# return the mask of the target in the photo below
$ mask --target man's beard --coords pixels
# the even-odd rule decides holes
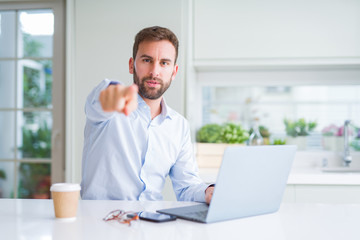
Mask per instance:
[[[136,75],[136,71],[134,68],[133,79],[134,83],[138,86],[139,90],[139,93],[142,97],[153,100],[160,98],[170,86],[171,82],[170,78],[169,82],[164,84],[163,80],[159,78],[149,77],[151,76],[143,77],[140,82],[140,80],[137,74]],[[159,90],[152,87],[148,87],[145,82],[149,80],[155,80],[160,86]]]

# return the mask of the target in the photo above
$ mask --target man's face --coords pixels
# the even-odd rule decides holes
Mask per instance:
[[[129,62],[129,72],[133,74],[134,83],[138,85],[140,95],[145,98],[154,100],[160,98],[169,87],[177,72],[178,66],[175,62],[175,54],[176,54],[174,46],[168,40],[162,40],[160,41],[145,41],[140,43],[136,56],[135,61],[131,58]]]

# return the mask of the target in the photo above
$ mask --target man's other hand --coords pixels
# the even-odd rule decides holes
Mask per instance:
[[[102,91],[101,92],[99,98],[102,108],[104,112],[110,112],[117,111],[123,113],[127,116],[133,111],[137,108],[137,98],[138,86],[134,84],[130,86],[125,86],[119,84],[115,85],[111,85]]]
[[[205,200],[207,204],[210,204],[213,194],[214,190],[214,188],[215,187],[212,186],[208,187],[205,191]]]

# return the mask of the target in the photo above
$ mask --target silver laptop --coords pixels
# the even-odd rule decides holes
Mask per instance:
[[[192,206],[176,208],[157,210],[157,212],[176,216],[184,219],[206,223],[209,223],[252,216],[276,212],[279,209],[288,178],[296,151],[296,146],[286,145],[281,146],[233,146],[226,148],[218,175],[212,200],[210,205],[204,204],[200,204]]]

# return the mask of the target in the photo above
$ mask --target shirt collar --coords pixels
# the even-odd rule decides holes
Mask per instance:
[[[163,119],[167,118],[172,119],[174,116],[174,111],[167,105],[164,97],[163,96],[160,105],[161,103],[162,110],[160,114]],[[138,94],[138,104],[139,106],[143,106],[147,104],[146,103],[142,97]]]

